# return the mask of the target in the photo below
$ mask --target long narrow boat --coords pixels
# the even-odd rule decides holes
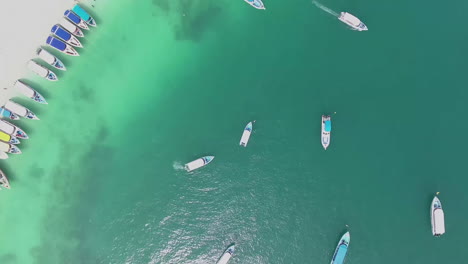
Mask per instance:
[[[74,24],[72,23],[68,20],[64,18],[62,18],[59,23],[60,23],[61,26],[74,35],[78,37],[84,37],[84,34],[82,30]]]
[[[21,81],[19,80],[17,80],[14,85],[14,88],[19,92],[25,96],[39,103],[46,104],[48,104],[47,103],[43,96],[35,90]]]
[[[49,36],[46,41],[46,45],[47,44],[52,47],[65,54],[73,56],[79,56],[79,53],[73,48],[67,44],[58,39],[53,36]]]
[[[66,10],[64,13],[64,17],[71,21],[72,22],[79,27],[83,29],[89,30],[89,28],[84,20],[83,20],[78,16],[75,14],[70,10]]]
[[[38,48],[36,52],[36,53],[40,59],[41,59],[50,65],[57,69],[64,71],[66,71],[66,68],[62,61],[47,51],[41,48]]]
[[[17,138],[2,131],[0,131],[0,141],[6,142],[7,143],[17,145],[15,144],[20,144],[20,142]]]
[[[225,250],[223,254],[216,263],[217,264],[227,264],[234,253],[235,249],[235,245],[231,245]]]
[[[240,145],[244,147],[246,147],[250,137],[251,133],[253,129],[253,124],[255,121],[251,122],[249,122],[244,129],[240,142]]]
[[[3,160],[10,158],[9,157],[5,152],[1,152],[0,150],[0,159],[4,159]]]
[[[4,107],[17,115],[28,119],[35,120],[39,120],[39,118],[31,111],[25,107],[14,102],[10,100],[5,104],[5,106]]]
[[[214,156],[207,156],[200,158],[186,164],[185,165],[185,169],[189,172],[207,165],[208,164],[214,159]]]
[[[54,72],[40,65],[36,62],[32,60],[30,60],[27,65],[30,70],[37,75],[47,80],[52,81],[58,81],[58,77],[57,76]]]
[[[332,259],[331,264],[340,264],[344,263],[344,260],[346,256],[348,249],[350,241],[350,233],[348,232],[346,232],[341,238],[337,246]]]
[[[83,47],[81,43],[78,39],[78,38],[73,35],[60,26],[61,25],[55,24],[51,29],[51,33],[53,34],[62,40],[66,43],[76,47],[82,48]]]
[[[445,232],[444,212],[442,208],[442,204],[441,203],[437,196],[435,196],[432,201],[430,211],[431,220],[432,232],[434,236],[438,237],[444,234]]]
[[[6,117],[11,119],[14,120],[19,120],[20,118],[19,116],[9,110],[4,107],[0,107],[0,116]]]
[[[94,19],[81,7],[77,4],[71,10],[89,25],[95,27],[97,26]]]
[[[4,120],[1,120],[0,118],[0,130],[15,137],[23,139],[27,139],[29,138],[27,134],[20,128]]]
[[[252,6],[253,7],[260,10],[264,10],[266,9],[262,1],[260,0],[243,0]]]
[[[322,115],[321,137],[321,143],[325,150],[327,149],[330,143],[331,135],[331,118],[330,116]]]
[[[5,174],[1,169],[0,171],[0,186],[7,189],[10,189],[10,185],[8,179]]]
[[[20,154],[22,153],[20,149],[17,146],[13,145],[0,141],[0,151],[6,152],[7,153],[16,154]]]
[[[349,13],[345,12],[341,12],[339,17],[338,18],[339,20],[348,25],[354,29],[358,31],[367,31],[368,29],[366,25],[356,17],[353,15]]]

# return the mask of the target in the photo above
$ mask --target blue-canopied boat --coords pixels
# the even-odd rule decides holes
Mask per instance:
[[[84,20],[83,20],[78,16],[70,10],[66,10],[64,13],[64,17],[71,21],[72,22],[79,27],[83,29],[89,30],[89,28]]]
[[[20,117],[4,107],[1,107],[0,110],[0,116],[6,117],[11,119],[14,120],[19,120],[20,118]]]
[[[58,77],[57,76],[54,72],[44,67],[36,62],[32,60],[30,60],[27,65],[30,70],[34,73],[43,78],[50,81],[58,81]]]
[[[84,34],[82,30],[74,24],[65,18],[64,17],[60,20],[59,24],[68,31],[74,35],[78,37],[84,37]]]
[[[348,249],[350,241],[350,233],[348,232],[346,232],[341,238],[337,246],[332,259],[331,264],[340,264],[344,263],[344,260],[346,256]]]
[[[321,139],[321,143],[325,150],[327,149],[330,143],[331,137],[331,118],[330,116],[322,115],[322,120]]]
[[[78,52],[73,48],[67,44],[58,39],[53,36],[49,36],[46,41],[46,44],[58,50],[59,51],[68,55],[75,56],[79,56]]]
[[[41,59],[50,65],[57,69],[61,70],[66,71],[66,68],[64,64],[56,57],[47,51],[41,48],[38,48],[36,52],[36,53],[40,59]]]
[[[47,104],[46,100],[45,99],[41,94],[31,87],[23,82],[19,80],[17,80],[14,85],[14,88],[19,92],[25,96],[39,103],[46,104]]]
[[[23,139],[27,139],[29,138],[27,134],[20,128],[4,120],[0,119],[0,130],[6,133],[19,138]]]
[[[77,38],[60,26],[61,25],[55,24],[51,29],[51,33],[52,33],[65,42],[73,46],[82,48],[83,47],[81,43]]]
[[[262,1],[260,0],[243,0],[252,6],[253,7],[257,9],[264,10],[266,9]]]
[[[94,19],[81,7],[77,4],[71,10],[89,25],[95,27],[97,26]]]

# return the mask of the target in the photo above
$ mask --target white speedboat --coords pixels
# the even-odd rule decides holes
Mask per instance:
[[[8,155],[4,152],[1,152],[0,150],[0,159],[4,159],[2,160],[8,159]]]
[[[74,35],[78,37],[84,37],[84,34],[82,30],[74,24],[72,23],[68,20],[64,18],[62,18],[59,23],[60,23],[61,26]]]
[[[45,99],[42,95],[32,88],[21,81],[19,80],[17,80],[14,85],[14,88],[19,92],[25,96],[39,103],[46,104],[47,104],[46,100]]]
[[[253,122],[250,122],[247,124],[244,130],[240,141],[240,145],[244,147],[246,147],[250,137],[251,133],[253,129]]]
[[[31,111],[27,108],[14,102],[10,100],[4,105],[4,108],[12,112],[17,115],[28,119],[35,120],[39,120],[39,118]]]
[[[202,167],[210,163],[214,158],[214,156],[207,156],[200,158],[186,164],[185,165],[185,169],[189,172]]]
[[[368,29],[366,25],[356,17],[349,13],[345,12],[341,12],[339,17],[338,18],[339,20],[348,25],[354,29],[360,31],[367,31]]]
[[[235,250],[235,246],[233,245],[232,245],[228,247],[220,258],[216,263],[217,264],[227,264],[232,256]]]
[[[45,78],[46,80],[53,81],[57,81],[58,79],[57,75],[55,73],[48,69],[40,65],[34,61],[30,60],[27,65],[30,70],[34,73],[41,77]]]
[[[13,154],[21,154],[21,151],[17,146],[0,141],[0,151]]]
[[[8,179],[3,171],[0,170],[0,186],[6,188],[6,189],[10,189],[10,187]]]
[[[431,221],[432,231],[433,235],[437,237],[443,235],[445,232],[444,214],[441,203],[437,196],[436,195],[432,201],[430,211]]]
[[[4,120],[0,119],[0,130],[15,137],[23,139],[27,139],[29,138],[28,136],[23,130],[16,126]]]
[[[350,233],[348,232],[346,232],[341,238],[336,248],[333,256],[331,262],[331,264],[343,264],[349,247],[350,241]]]
[[[257,9],[264,10],[266,9],[262,1],[260,0],[243,0],[252,6],[253,7]]]
[[[330,143],[331,135],[331,118],[330,116],[322,115],[322,119],[321,136],[321,143],[325,150],[327,149]]]
[[[61,70],[66,71],[66,68],[64,64],[56,57],[47,51],[41,48],[38,48],[36,53],[40,59],[41,59],[50,65],[57,69]]]
[[[66,43],[71,45],[72,46],[81,48],[83,47],[81,43],[76,36],[75,36],[63,28],[63,27],[58,24],[55,24],[51,29],[51,33],[53,34]]]

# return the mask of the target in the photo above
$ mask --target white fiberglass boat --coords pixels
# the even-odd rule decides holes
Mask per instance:
[[[340,16],[338,18],[339,20],[348,25],[354,29],[360,31],[366,31],[368,30],[367,26],[356,17],[349,13],[345,12],[341,12]]]
[[[58,79],[57,75],[55,73],[48,69],[40,65],[34,61],[30,60],[27,65],[28,67],[31,71],[39,76],[44,78],[50,81],[57,81]]]
[[[38,57],[50,65],[57,69],[65,71],[66,69],[65,65],[56,57],[47,51],[41,48],[38,48],[36,54],[37,52]]]
[[[350,233],[348,232],[346,232],[341,238],[336,248],[333,256],[331,262],[331,264],[343,264],[349,247],[350,241]]]
[[[3,171],[0,170],[0,186],[7,189],[10,189],[10,187],[8,179]]]
[[[84,37],[83,31],[78,27],[74,24],[72,23],[68,20],[64,18],[63,17],[60,21],[60,25],[61,25],[68,31],[74,35],[78,37]]]
[[[325,150],[327,149],[330,143],[331,135],[331,118],[330,116],[322,115],[322,120],[321,139],[321,143]]]
[[[14,102],[10,100],[4,105],[4,108],[12,112],[17,115],[28,119],[35,120],[39,120],[39,119],[32,111],[25,107]]]
[[[244,147],[246,147],[253,129],[253,124],[255,121],[251,122],[249,122],[246,126],[244,130],[240,141],[240,145]]]
[[[235,246],[233,245],[232,245],[228,247],[220,258],[216,263],[217,264],[227,264],[232,256],[235,250]]]
[[[185,165],[185,169],[189,172],[202,167],[210,163],[214,158],[214,156],[206,156],[204,157],[203,157],[193,161],[186,164]]]
[[[430,213],[431,219],[432,231],[433,235],[437,237],[443,235],[445,232],[444,214],[441,203],[437,196],[435,196],[431,204],[431,208]]]
[[[253,7],[257,9],[264,10],[266,9],[262,1],[260,0],[243,0],[252,6]]]
[[[13,154],[21,154],[21,151],[17,146],[0,141],[0,151]]]
[[[39,103],[46,104],[47,104],[46,100],[45,99],[42,95],[32,88],[21,81],[19,80],[17,80],[14,85],[15,89],[22,94],[27,97]]]
[[[16,126],[4,120],[1,120],[0,118],[0,130],[15,137],[23,139],[27,139],[29,138],[28,136],[23,130]]]

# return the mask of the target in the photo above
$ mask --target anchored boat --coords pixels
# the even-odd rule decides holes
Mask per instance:
[[[81,43],[78,39],[78,38],[73,35],[60,26],[61,25],[55,24],[51,29],[51,33],[53,34],[65,42],[73,46],[81,48],[83,47]]]
[[[0,130],[10,135],[23,139],[27,139],[29,138],[28,136],[23,130],[16,126],[4,120],[1,120],[0,118]]]
[[[367,26],[356,17],[349,13],[345,12],[341,12],[340,16],[338,18],[339,20],[348,25],[354,29],[360,31],[366,31],[368,30]]]
[[[89,25],[95,27],[97,26],[94,19],[82,8],[77,4],[71,10]]]
[[[344,260],[346,256],[348,249],[350,241],[350,233],[348,232],[346,232],[341,238],[337,246],[332,259],[331,264],[340,264],[344,263]]]
[[[17,145],[15,144],[20,144],[20,142],[17,138],[6,133],[2,131],[0,131],[0,141],[6,142],[7,143]]]
[[[185,169],[189,172],[202,167],[210,163],[214,158],[214,156],[206,156],[204,157],[203,157],[193,161],[186,164],[185,165]]]
[[[321,143],[325,150],[327,149],[330,143],[331,135],[331,118],[330,116],[322,115],[322,119],[321,136]]]
[[[3,171],[0,170],[0,186],[6,188],[6,189],[10,189],[10,187],[8,179]]]
[[[72,47],[58,39],[53,36],[49,36],[46,41],[47,44],[52,47],[65,54],[73,56],[79,56],[78,52]]]
[[[240,145],[244,147],[246,147],[250,137],[251,133],[253,129],[253,122],[248,123],[244,129],[240,142]]]
[[[64,17],[71,21],[72,22],[79,27],[83,29],[89,30],[89,28],[85,22],[80,17],[75,14],[70,10],[66,10],[64,13]]]
[[[264,10],[266,9],[262,1],[260,0],[243,0],[252,6],[253,7],[257,9]]]
[[[7,152],[5,153],[17,154],[21,154],[21,151],[17,146],[13,145],[0,141],[0,151]]]
[[[20,118],[19,116],[5,108],[6,107],[1,107],[0,110],[0,114],[1,116],[9,118],[13,120],[19,120]]]
[[[34,73],[41,77],[45,78],[46,80],[53,81],[57,81],[58,79],[57,75],[55,73],[48,69],[40,65],[34,61],[30,60],[27,65],[30,70]]]
[[[64,18],[63,17],[60,21],[60,25],[68,31],[74,35],[78,37],[84,37],[84,34],[82,30],[74,24],[72,23],[68,20]]]
[[[39,118],[31,111],[25,107],[14,102],[10,100],[10,101],[7,102],[4,107],[14,113],[22,117],[33,120],[39,120]]]
[[[41,59],[50,65],[57,69],[61,70],[66,71],[66,68],[64,64],[56,57],[47,51],[41,48],[38,48],[36,52],[36,53],[40,59]]]
[[[430,212],[431,218],[432,231],[433,235],[437,237],[443,235],[445,232],[444,214],[441,203],[437,196],[435,196],[431,204],[431,208]]]
[[[46,104],[48,104],[47,103],[43,96],[35,90],[21,81],[19,80],[17,80],[14,85],[14,88],[21,93],[26,96],[39,103]]]
[[[228,247],[220,258],[216,263],[217,264],[227,264],[232,256],[235,250],[235,246],[233,245],[232,245]]]

